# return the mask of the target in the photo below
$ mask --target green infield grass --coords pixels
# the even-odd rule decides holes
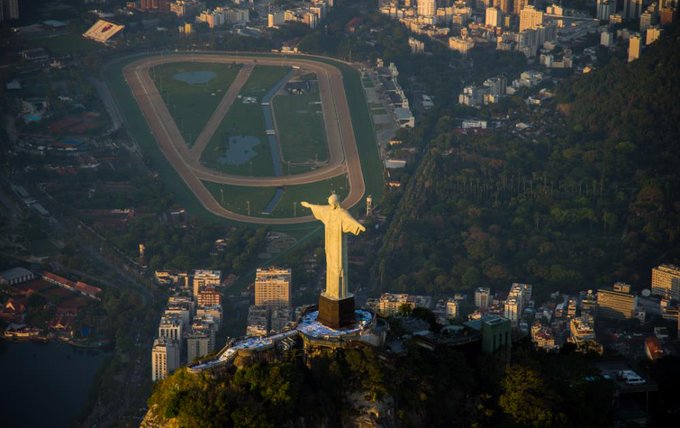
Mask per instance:
[[[300,95],[277,95],[273,100],[276,124],[284,160],[291,163],[291,172],[299,172],[297,170],[293,171],[292,168],[302,167],[299,171],[309,171],[316,162],[325,162],[328,158],[328,149],[323,116],[320,103],[319,92]]]
[[[310,211],[300,206],[299,201],[306,201],[316,204],[326,204],[329,194],[334,191],[342,200],[348,195],[348,186],[346,176],[342,175],[331,179],[309,184],[287,186],[282,190],[285,192],[270,215],[262,213],[274,196],[277,189],[273,187],[267,187],[261,188],[227,185],[209,182],[202,182],[218,202],[227,209],[236,213],[258,217],[274,217],[278,218],[299,217],[309,215]]]
[[[168,108],[188,146],[192,146],[194,142],[215,110],[239,72],[241,65],[232,64],[180,62],[165,64],[154,67],[151,71],[151,75]],[[215,77],[207,77],[201,80],[201,73],[212,73]],[[196,80],[192,81],[192,76],[196,76]]]

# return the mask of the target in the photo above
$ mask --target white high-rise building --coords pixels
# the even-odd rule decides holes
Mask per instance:
[[[663,31],[663,29],[657,26],[653,26],[649,28],[648,27],[646,34],[646,45],[649,45],[653,43],[660,38],[661,35]]]
[[[489,288],[480,287],[475,290],[474,300],[475,298],[475,306],[481,310],[488,309],[491,297]]]
[[[635,60],[640,58],[642,47],[642,42],[640,33],[634,33],[630,35],[629,39],[628,58],[628,62],[631,62]]]
[[[490,7],[486,9],[485,18],[485,25],[488,27],[502,27],[503,17],[501,11],[495,7]]]
[[[152,381],[156,382],[157,381],[165,378],[180,366],[180,350],[177,342],[164,338],[157,338],[154,342],[152,350]]]
[[[419,16],[427,16],[429,17],[436,16],[436,11],[437,9],[436,4],[436,0],[417,0],[417,10]]]
[[[197,358],[201,357],[210,353],[214,350],[214,347],[210,332],[206,331],[195,331],[186,337],[187,345],[187,362],[191,363]]]

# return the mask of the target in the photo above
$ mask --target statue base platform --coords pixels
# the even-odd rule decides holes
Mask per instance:
[[[324,325],[334,329],[345,327],[355,323],[355,308],[354,295],[343,299],[332,299],[327,297],[322,294],[319,299],[318,309],[319,313],[317,320]]]

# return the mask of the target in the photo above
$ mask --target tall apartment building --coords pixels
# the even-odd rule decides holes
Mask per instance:
[[[598,311],[600,317],[613,319],[629,319],[634,317],[638,298],[630,293],[630,285],[618,282],[614,284],[612,288],[598,289],[597,295]]]
[[[663,31],[663,29],[657,26],[653,26],[649,28],[648,29],[646,33],[646,40],[644,44],[649,45],[653,43],[660,38]]]
[[[196,297],[200,288],[204,286],[213,286],[217,287],[221,284],[222,272],[219,270],[211,270],[199,269],[193,271],[192,289],[194,297]]]
[[[170,340],[176,341],[180,343],[183,338],[183,330],[184,330],[181,318],[174,316],[165,316],[165,315],[161,317],[159,326],[158,333],[159,338],[166,338]]]
[[[193,332],[186,336],[187,358],[187,362],[192,363],[195,359],[206,355],[212,352],[215,349],[209,345],[211,345],[210,336],[207,332]]]
[[[608,21],[610,16],[616,12],[616,0],[597,0],[596,5],[596,18],[601,21]]]
[[[200,288],[196,297],[197,303],[199,307],[210,306],[221,306],[221,297],[219,292],[216,287],[212,286],[206,286]]]
[[[475,290],[474,299],[475,306],[481,310],[486,310],[489,306],[491,297],[490,288],[480,287]]]
[[[281,269],[272,267],[267,269],[258,268],[256,272],[255,289],[255,306],[282,307],[291,306],[291,269]]]
[[[417,0],[417,10],[419,16],[427,16],[431,17],[436,15],[436,11],[437,9],[436,4],[436,0]]]
[[[652,293],[659,296],[673,299],[680,300],[680,267],[673,265],[663,264],[652,269],[651,288]]]
[[[628,58],[628,62],[631,62],[635,60],[640,58],[641,54],[642,46],[642,41],[640,33],[634,33],[629,36]]]
[[[486,9],[485,16],[485,25],[489,27],[502,27],[502,23],[503,21],[502,16],[502,12],[498,8],[494,7],[490,7]]]
[[[544,12],[538,10],[533,6],[526,6],[521,10],[520,15],[520,25],[519,30],[520,32],[527,29],[531,29],[543,25],[544,21]]]
[[[637,20],[642,13],[643,5],[643,0],[623,0],[623,8],[622,15],[624,19],[631,20]]]
[[[508,15],[512,13],[513,11],[513,0],[501,0],[496,2],[496,5],[501,11],[504,15]]]
[[[508,297],[504,306],[504,315],[511,323],[513,327],[517,327],[521,318],[523,311],[527,306],[531,300],[532,286],[528,284],[513,283],[510,290]]]
[[[519,15],[524,8],[528,6],[529,6],[529,0],[514,0],[513,9],[513,13],[517,15]]]
[[[640,32],[645,32],[652,26],[658,24],[658,15],[656,10],[650,10],[648,9],[640,15],[639,22],[639,26]]]
[[[165,378],[180,366],[180,350],[177,342],[164,338],[158,338],[154,340],[152,351],[152,381],[157,381]]]
[[[0,0],[0,21],[14,19],[19,19],[19,0]]]

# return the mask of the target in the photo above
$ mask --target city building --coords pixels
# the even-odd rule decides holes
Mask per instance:
[[[600,45],[609,48],[615,47],[616,44],[615,39],[615,33],[611,31],[603,31],[600,35]]]
[[[152,381],[154,382],[164,379],[175,370],[179,368],[180,364],[180,349],[176,342],[165,338],[158,338],[154,340],[152,351]]]
[[[10,285],[14,285],[29,281],[35,278],[35,275],[30,271],[22,267],[16,267],[4,271],[0,273],[0,284]]]
[[[474,303],[477,308],[481,310],[485,310],[489,307],[491,296],[490,288],[480,287],[475,290],[474,299]]]
[[[512,13],[513,11],[513,0],[501,0],[496,2],[496,5],[501,11],[504,15],[508,15]]]
[[[639,22],[639,28],[640,32],[645,32],[652,26],[658,24],[658,15],[655,10],[648,9],[640,15]]]
[[[482,352],[486,354],[490,354],[504,347],[508,348],[512,345],[511,330],[511,323],[505,318],[498,316],[487,315],[481,319],[482,343]]]
[[[247,322],[246,334],[249,336],[264,336],[268,334],[269,330],[269,322],[270,308],[265,306],[257,306],[253,305],[249,307]]]
[[[503,17],[502,12],[498,8],[494,7],[487,7],[485,14],[485,25],[488,27],[502,27]]]
[[[516,15],[520,15],[521,11],[529,5],[529,0],[514,0],[513,3],[513,13]]]
[[[214,306],[207,306],[199,307],[196,311],[196,318],[205,318],[209,317],[213,319],[218,329],[221,325],[223,317],[223,312],[221,306],[216,305]]]
[[[470,50],[475,47],[475,43],[473,38],[469,37],[459,37],[453,36],[448,39],[449,49],[457,51],[463,54],[465,54]]]
[[[601,21],[609,21],[610,17],[616,10],[616,0],[597,0],[596,5],[596,18]]]
[[[167,316],[165,315],[161,317],[158,332],[158,338],[166,338],[173,341],[176,341],[181,348],[181,341],[183,338],[183,326],[181,318],[173,315]]]
[[[282,269],[274,267],[269,268],[258,268],[256,272],[255,287],[255,306],[280,307],[291,307],[291,269]]]
[[[648,27],[646,34],[646,39],[645,44],[648,45],[652,44],[660,38],[662,33],[663,33],[663,29],[657,26],[653,26],[649,28]]]
[[[140,0],[140,9],[147,11],[170,11],[170,0]]]
[[[178,0],[171,3],[170,6],[170,11],[175,14],[179,17],[192,17],[198,14],[202,10],[206,8],[205,2],[201,2],[194,0]]]
[[[200,288],[196,297],[197,303],[199,307],[212,306],[221,306],[221,296],[219,292],[216,287],[212,286],[206,286]]]
[[[630,285],[618,282],[614,284],[612,288],[604,288],[598,289],[597,295],[598,313],[600,317],[612,319],[629,319],[635,317],[635,309],[637,305],[637,297],[630,293]]]
[[[524,310],[528,305],[531,299],[532,286],[528,284],[513,283],[510,290],[509,294],[504,306],[504,315],[510,322],[513,328],[518,326]]]
[[[187,363],[192,363],[195,359],[206,355],[212,352],[215,348],[211,346],[211,340],[210,333],[205,331],[192,332],[186,336],[187,359]]]
[[[377,303],[376,309],[379,314],[385,317],[391,316],[397,314],[402,308],[411,310],[416,307],[430,308],[432,304],[432,300],[430,296],[424,296],[404,294],[383,293]]]
[[[538,10],[533,6],[526,6],[521,10],[520,15],[520,22],[519,31],[521,32],[527,29],[532,29],[536,27],[544,25],[544,12]]]
[[[680,300],[680,267],[674,265],[662,264],[652,269],[651,284],[651,292],[655,295],[671,299]]]
[[[19,0],[0,0],[0,23],[4,20],[15,20],[19,19],[20,15]]]
[[[640,58],[642,48],[642,44],[641,37],[640,33],[634,33],[629,36],[628,58],[628,62],[631,62],[635,60]]]
[[[412,37],[409,37],[408,42],[409,46],[411,50],[411,53],[417,54],[419,53],[423,53],[425,49],[425,43],[421,41]]]
[[[454,298],[451,298],[447,300],[446,305],[445,313],[446,319],[454,319],[460,317],[459,310],[460,301]]]
[[[623,19],[628,20],[638,20],[638,19],[642,13],[643,4],[643,0],[623,0],[623,6],[622,13]]]
[[[283,11],[273,11],[275,12],[270,12],[268,15],[268,28],[272,28],[277,27],[284,24],[285,22],[285,15]]]
[[[429,17],[434,17],[437,13],[437,4],[436,0],[418,0],[417,5],[418,16]]]
[[[200,288],[206,286],[213,286],[217,287],[221,284],[222,272],[219,270],[211,270],[199,269],[193,271],[193,275],[192,284],[193,295],[196,297]]]

